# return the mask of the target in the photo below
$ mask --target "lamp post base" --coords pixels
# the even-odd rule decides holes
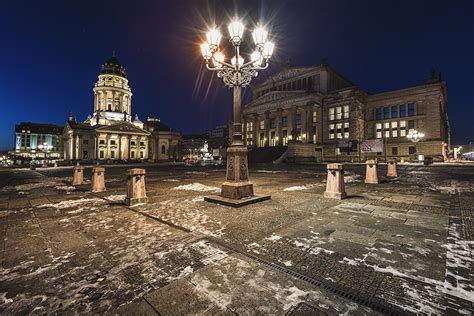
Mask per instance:
[[[270,196],[254,196],[253,185],[248,179],[248,167],[247,148],[242,145],[232,145],[227,150],[227,159],[226,180],[222,185],[221,195],[216,196],[205,197],[205,201],[216,203],[229,206],[238,207],[270,199]]]

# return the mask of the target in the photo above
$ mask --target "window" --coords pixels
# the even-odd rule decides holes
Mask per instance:
[[[337,123],[336,126],[336,136],[338,139],[342,139],[342,123]]]
[[[302,84],[301,80],[298,80],[297,83],[297,90],[301,90],[302,88]]]
[[[336,107],[336,118],[337,120],[342,119],[342,107]]]
[[[306,89],[307,87],[307,79],[305,78],[303,78],[302,85],[303,89]]]
[[[392,147],[392,155],[394,156],[398,155],[398,147]]]
[[[349,117],[349,110],[350,110],[348,105],[344,106],[344,113],[343,117],[346,119],[350,118]]]
[[[406,126],[406,121],[400,121],[400,126],[401,128],[405,128]]]
[[[246,131],[248,132],[252,132],[253,130],[252,122],[247,122],[246,125]]]
[[[166,154],[166,149],[165,145],[162,145],[161,148],[161,154]]]
[[[390,132],[391,131],[387,130],[385,132],[385,138],[389,138],[390,136]]]
[[[101,159],[105,158],[104,157],[104,151],[101,150],[99,153],[100,160]]]
[[[390,127],[390,122],[385,122],[384,125],[384,129],[389,129]]]
[[[349,137],[349,122],[344,122],[344,126],[343,137],[344,138],[348,139]]]
[[[334,139],[335,137],[335,124],[330,124],[329,127],[329,137],[330,139]]]
[[[406,135],[406,130],[404,129],[400,129],[400,137],[405,137]]]
[[[382,123],[376,123],[376,138],[382,138]]]
[[[398,121],[394,121],[390,123],[392,124],[391,125],[392,129],[399,127],[398,126]]]
[[[392,137],[398,137],[398,131],[399,130],[396,129],[392,130]]]
[[[409,131],[410,129],[414,129],[415,127],[414,120],[409,120],[408,123],[408,127]]]
[[[111,151],[110,154],[111,158],[114,159],[115,157],[115,151]]]
[[[389,106],[388,108],[387,106],[383,108],[383,117],[384,119],[388,119],[390,118],[389,115]]]
[[[413,155],[414,154],[416,153],[416,149],[415,146],[409,146],[409,154]]]
[[[270,127],[271,129],[275,129],[276,127],[276,120],[275,119],[271,119],[270,122]]]
[[[296,126],[301,125],[301,114],[297,114],[295,118],[295,124]]]
[[[140,143],[140,146],[145,146],[145,144],[142,140]]]
[[[382,118],[382,110],[379,106],[377,109],[376,107],[376,120],[381,120]]]
[[[133,151],[131,151],[131,158],[134,159],[135,157],[135,152]]]
[[[314,111],[312,113],[312,122],[315,123],[317,122],[317,113],[318,112]]]
[[[116,141],[115,140],[111,140],[110,143],[112,145],[116,145]]]
[[[88,151],[83,151],[83,159],[88,159]]]
[[[142,151],[140,151],[140,158],[143,159],[144,157],[144,152]]]
[[[400,117],[405,117],[406,115],[406,106],[405,104],[401,104],[400,107]]]
[[[391,106],[391,118],[397,118],[398,116],[398,108],[395,104],[394,106]]]
[[[263,130],[265,125],[265,124],[264,120],[261,120],[260,123],[260,130]]]
[[[288,118],[287,116],[283,116],[282,119],[282,127],[288,127]]]
[[[287,131],[287,130],[283,130],[282,133],[283,141],[283,145],[287,145],[287,141],[288,141],[287,137],[288,136]]]
[[[409,103],[408,106],[408,116],[414,116],[415,114],[415,104],[413,103]]]
[[[329,111],[329,120],[335,120],[335,108],[330,108]]]

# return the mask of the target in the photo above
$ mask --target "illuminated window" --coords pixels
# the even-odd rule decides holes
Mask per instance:
[[[395,128],[397,128],[398,124],[398,122],[397,121],[393,121],[392,123],[391,121],[391,125],[392,129]]]
[[[337,123],[336,126],[336,136],[338,139],[342,139],[342,137],[343,139],[342,134],[343,136],[342,131],[343,133],[342,129],[342,125],[344,124],[340,123]]]
[[[390,136],[390,131],[388,130],[386,131],[385,132],[385,138],[389,138]]]
[[[400,129],[400,137],[405,137],[406,135],[406,130],[404,129]]]
[[[400,127],[404,127],[402,128],[406,127],[406,121],[400,121]]]
[[[261,120],[260,123],[260,130],[263,130],[265,128],[265,124],[264,120]]]
[[[283,145],[287,145],[288,138],[288,134],[287,130],[283,130],[282,133],[283,141]]]
[[[336,119],[338,120],[342,118],[342,107],[336,107]]]
[[[316,123],[317,121],[317,113],[318,112],[314,111],[312,113],[312,119],[313,123]]]
[[[345,119],[349,118],[349,116],[350,112],[349,114],[350,109],[348,105],[347,105],[345,106],[344,107],[344,112],[343,116]]]
[[[330,137],[328,138],[333,139],[335,138],[335,124],[330,124],[329,127],[329,135]]]
[[[329,120],[335,120],[335,110],[334,108],[330,108],[329,111]]]
[[[348,139],[349,137],[349,122],[345,122],[344,124],[343,137],[344,138]]]
[[[376,138],[382,138],[382,123],[376,123]]]
[[[385,122],[384,125],[384,129],[389,129],[390,127],[390,123],[389,122]]]
[[[398,137],[398,130],[394,129],[396,130],[392,130],[392,137]]]

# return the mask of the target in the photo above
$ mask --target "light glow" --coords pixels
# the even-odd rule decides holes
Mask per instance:
[[[264,44],[266,40],[268,33],[263,27],[257,27],[252,34],[254,42],[258,47],[263,47]]]
[[[203,54],[204,59],[208,60],[210,59],[212,54],[211,52],[210,45],[208,43],[204,43],[200,45],[202,56]]]
[[[274,47],[274,44],[271,42],[266,42],[264,45],[262,54],[265,59],[269,59],[272,55]]]
[[[214,65],[219,68],[222,67],[222,63],[223,63],[225,59],[225,55],[221,52],[216,52],[213,57],[214,61]]]
[[[242,66],[244,63],[244,58],[240,56],[238,58],[238,66]],[[236,63],[236,57],[234,56],[231,60],[232,65],[234,65],[235,67]]]
[[[254,51],[251,55],[251,61],[252,61],[254,66],[256,66],[256,67],[261,65],[263,60],[261,53],[257,51]]]
[[[243,23],[238,20],[235,20],[229,24],[228,29],[231,40],[234,42],[240,43],[241,39],[242,40],[244,30],[244,26]]]
[[[211,48],[217,48],[219,45],[220,41],[222,37],[218,29],[212,29],[207,33],[206,34],[206,38]]]

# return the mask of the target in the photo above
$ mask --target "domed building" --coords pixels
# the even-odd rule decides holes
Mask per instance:
[[[71,113],[63,131],[64,155],[64,160],[120,160],[124,161],[135,160],[167,161],[179,159],[177,148],[181,140],[181,134],[174,132],[157,118],[149,118],[144,124],[136,114],[132,121],[131,99],[133,94],[128,81],[125,67],[120,63],[114,53],[102,66],[98,79],[93,89],[94,95],[94,111],[84,122],[78,122]]]

